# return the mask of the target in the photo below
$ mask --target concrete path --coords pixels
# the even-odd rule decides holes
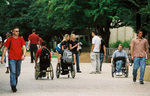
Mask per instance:
[[[134,83],[133,84],[131,72],[132,74],[132,67],[130,67],[130,73],[128,78],[122,77],[116,77],[112,78],[111,75],[111,69],[110,64],[107,63],[103,64],[103,70],[101,74],[89,74],[91,71],[91,64],[89,63],[81,63],[81,65],[82,73],[77,73],[75,79],[69,78],[66,77],[68,76],[61,76],[60,79],[56,79],[56,74],[54,80],[48,80],[44,78],[40,80],[35,80],[34,77],[34,66],[33,62],[31,65],[30,61],[30,57],[26,57],[26,59],[22,64],[22,69],[21,74],[19,78],[19,83],[17,87],[18,91],[15,93],[12,92],[10,88],[9,81],[9,74],[5,74],[6,69],[4,65],[0,65],[0,96],[150,96],[150,82],[146,82],[146,80],[144,85],[140,85],[138,81],[138,79],[136,83]],[[52,63],[55,71],[55,70],[57,59],[53,59]]]

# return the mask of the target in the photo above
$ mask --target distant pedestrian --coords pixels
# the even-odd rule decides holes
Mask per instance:
[[[9,57],[8,59],[9,52],[9,48],[6,52],[5,56],[6,68],[6,72],[4,73],[9,73]],[[11,37],[11,33],[9,32],[7,32],[6,35],[6,39],[4,40],[4,44],[6,42],[9,37]]]
[[[42,44],[43,40],[40,36],[41,35],[37,34],[39,37],[39,43],[38,48],[42,48]]]
[[[101,34],[99,32],[98,36],[101,40],[101,44],[100,55],[100,73],[102,70],[102,66],[103,60],[106,55],[106,51],[104,39],[103,41]]]
[[[92,72],[89,74],[96,74],[96,73],[100,74],[100,60],[99,56],[101,45],[101,39],[97,36],[95,35],[97,35],[96,31],[92,31],[92,37],[93,35],[92,41],[91,54],[90,53],[91,58],[92,68]]]
[[[82,42],[79,42],[79,52],[81,56],[82,48],[82,44],[83,46]]]
[[[79,43],[76,39],[75,34],[71,34],[71,38],[69,46],[70,46],[70,50],[71,50],[74,55],[75,53],[76,59],[76,67],[77,73],[81,73],[79,62]]]
[[[24,38],[19,37],[19,29],[18,27],[14,27],[12,30],[13,36],[7,39],[7,40],[4,44],[5,47],[2,55],[1,61],[2,65],[4,62],[4,58],[5,54],[9,47],[9,60],[10,76],[10,84],[13,92],[16,92],[17,91],[16,87],[18,82],[18,78],[20,74],[21,68],[21,63],[23,59],[24,61],[25,57],[26,50],[25,46],[26,44],[24,40],[22,39]]]
[[[28,44],[27,48],[28,50],[30,44],[30,50],[31,58],[31,62],[32,64],[34,59],[35,60],[36,53],[38,48],[37,45],[40,44],[39,40],[39,36],[36,34],[34,33],[36,32],[34,28],[32,31],[32,33],[33,34],[29,35],[28,40]],[[33,54],[34,51],[34,56]]]
[[[146,63],[146,56],[145,51],[147,54],[147,59],[149,59],[149,46],[148,41],[144,38],[143,37],[143,32],[142,30],[138,30],[137,33],[137,38],[132,39],[131,44],[130,42],[131,50],[131,59],[134,60],[133,71],[133,82],[136,82],[137,72],[137,71],[140,66],[140,78],[139,82],[140,84],[144,84],[143,79],[145,71]]]

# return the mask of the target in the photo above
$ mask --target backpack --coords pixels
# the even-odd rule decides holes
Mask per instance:
[[[64,50],[62,58],[63,59],[63,63],[68,64],[72,64],[73,59],[73,55],[71,51],[66,49],[67,50]]]
[[[40,66],[49,67],[50,61],[50,54],[48,49],[44,48],[43,47],[41,51],[40,62]]]
[[[61,43],[59,43],[58,45],[57,43],[56,49],[59,53],[61,50]]]

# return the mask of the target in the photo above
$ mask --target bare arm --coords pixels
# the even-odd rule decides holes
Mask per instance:
[[[22,60],[24,60],[25,59],[26,49],[25,45],[22,46],[23,51]]]
[[[30,43],[30,39],[28,42],[27,48],[28,50]]]
[[[99,44],[99,52],[101,49],[101,44]]]
[[[70,48],[70,50],[71,50],[78,46],[78,44],[77,44],[72,47],[72,44],[69,44]]]
[[[104,56],[106,56],[106,49],[104,44],[103,46],[104,52]]]
[[[4,62],[4,57],[8,48],[6,47],[5,46],[1,59],[1,64],[5,63]]]
[[[131,59],[134,60],[133,53],[133,47],[131,45]]]
[[[95,45],[96,44],[92,44],[91,51],[92,53]]]
[[[38,58],[36,56],[35,61],[35,67],[34,68],[36,69]]]
[[[147,55],[147,59],[149,59],[149,48],[146,49]]]
[[[111,61],[111,67],[113,64],[113,60],[114,58],[112,56]]]

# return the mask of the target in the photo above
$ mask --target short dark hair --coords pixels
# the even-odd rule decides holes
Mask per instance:
[[[99,36],[102,36],[102,34],[100,33],[96,34]]]
[[[32,32],[36,32],[36,30],[34,29],[32,29]]]
[[[143,34],[143,30],[137,30],[137,34],[139,34],[139,32],[142,32]]]
[[[42,46],[46,46],[47,44],[47,43],[44,39],[42,42]]]
[[[97,35],[97,31],[95,30],[91,31],[96,35]]]
[[[12,33],[14,30],[15,29],[19,29],[19,28],[15,26],[15,27],[12,28]]]

